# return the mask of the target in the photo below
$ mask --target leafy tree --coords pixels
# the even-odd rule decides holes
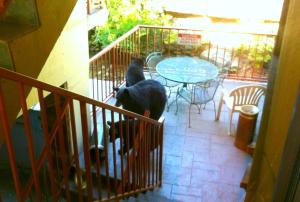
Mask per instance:
[[[98,27],[93,31],[89,34],[90,48],[90,52],[97,52],[104,48],[118,38],[138,24],[151,25],[170,25],[172,24],[170,16],[165,15],[161,7],[157,6],[154,0],[106,0],[106,6],[109,12],[109,17],[106,25]]]

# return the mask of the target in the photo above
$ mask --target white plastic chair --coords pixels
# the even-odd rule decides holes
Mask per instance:
[[[216,119],[216,121],[219,120],[223,103],[228,107],[229,111],[229,127],[228,134],[231,135],[232,133],[232,121],[233,113],[235,112],[239,112],[241,108],[241,106],[246,105],[253,105],[258,106],[260,98],[264,95],[266,91],[266,87],[261,85],[243,85],[245,86],[240,86],[231,90],[229,93],[225,91],[222,91],[219,103]]]

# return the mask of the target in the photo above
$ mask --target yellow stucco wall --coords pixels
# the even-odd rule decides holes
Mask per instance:
[[[44,81],[55,86],[59,86],[66,82],[67,82],[68,90],[85,96],[89,96],[88,89],[89,52],[88,49],[88,36],[85,5],[85,1],[80,0],[75,7],[68,21],[49,56],[41,72],[38,77],[38,80]],[[81,126],[79,106],[77,102],[74,103],[77,134],[81,134]],[[78,140],[78,145],[81,145],[82,139],[79,135]],[[29,99],[36,99],[36,97],[30,94]]]
[[[272,194],[280,166],[281,158],[290,123],[297,90],[300,83],[300,25],[299,27],[300,21],[299,15],[300,11],[300,0],[291,0],[289,6],[286,25],[285,28],[278,65],[278,69],[274,86],[274,90],[270,112],[270,114],[263,146],[263,150],[261,161],[259,162],[260,166],[259,173],[253,173],[258,176],[257,178],[256,189],[255,193],[251,193],[252,196],[247,196],[248,201],[271,201],[272,197]],[[256,158],[254,158],[255,163]]]
[[[88,37],[86,15],[86,7],[85,0],[71,1],[65,4],[56,3],[60,1],[47,1],[37,1],[40,14],[41,27],[35,31],[27,34],[11,42],[12,52],[14,58],[16,71],[45,82],[55,86],[59,86],[66,82],[68,86],[68,90],[78,93],[82,95],[88,96],[88,67],[89,63],[88,46]],[[10,85],[3,81],[0,81],[3,85],[4,92],[6,96],[5,101],[7,111],[10,125],[15,118],[20,108],[17,91]],[[36,91],[30,93],[27,98],[28,103],[28,107],[30,107],[38,102]],[[79,114],[79,109],[76,104],[75,114]],[[75,8],[73,3],[76,3]],[[60,28],[61,25],[64,29]],[[0,134],[0,140],[2,139]]]
[[[14,67],[15,71],[37,79],[49,55],[69,18],[72,11],[77,1],[66,1],[68,2],[46,0],[44,1],[36,1],[40,22],[40,26],[35,30],[29,33],[24,34],[15,39],[10,40],[9,45],[14,62]],[[1,81],[5,96],[5,101],[8,117],[9,124],[11,125],[20,109],[20,105],[18,99],[18,94],[8,82]],[[83,13],[85,9],[83,5],[83,0],[79,0],[81,7]]]

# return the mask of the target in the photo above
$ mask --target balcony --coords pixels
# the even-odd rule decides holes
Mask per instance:
[[[178,114],[175,114],[176,106],[172,105],[168,111],[165,111],[163,115],[165,119],[163,147],[163,183],[161,188],[148,193],[139,195],[137,198],[142,201],[201,201],[205,202],[226,201],[243,201],[245,191],[240,185],[247,167],[251,159],[251,155],[239,149],[234,146],[235,136],[228,136],[228,111],[223,106],[220,121],[215,121],[213,105],[212,102],[206,105],[205,109],[199,114],[197,108],[193,105],[191,115],[191,128],[188,127],[188,113],[189,104],[180,98]],[[253,84],[253,82],[238,81],[232,80],[225,80],[223,88],[230,90],[241,85]],[[258,132],[264,99],[261,99],[259,106],[260,111],[256,127],[256,135]],[[235,113],[233,120],[234,129],[236,130],[238,119],[238,113]],[[215,98],[216,103],[218,104],[222,87],[219,87]],[[112,97],[108,102],[112,104],[116,101]],[[132,196],[128,201],[136,201]],[[256,84],[266,84],[260,82]]]
[[[196,107],[192,109],[191,128],[188,127],[188,105],[182,98],[179,103],[179,111],[175,116],[175,105],[171,106],[170,111],[165,111],[163,115],[165,119],[164,133],[163,180],[163,185],[160,189],[138,196],[139,200],[152,201],[167,201],[171,200],[188,201],[242,201],[245,191],[239,186],[247,166],[251,159],[250,155],[234,147],[234,136],[228,136],[227,132],[228,124],[228,113],[223,106],[220,121],[215,121],[212,103],[208,104],[205,109],[199,115]],[[144,57],[151,52],[158,51],[163,52],[165,56],[187,55],[196,56],[210,61],[218,66],[227,66],[230,72],[222,87],[228,90],[241,85],[257,83],[265,84],[267,80],[269,67],[266,58],[270,56],[270,47],[272,50],[275,35],[260,35],[248,33],[223,33],[161,27],[137,26],[90,60],[91,72],[90,76],[91,96],[112,104],[115,102],[113,97],[112,88],[123,84],[127,66],[131,56],[137,56]],[[201,35],[202,39],[201,45],[183,45],[178,43],[178,37],[180,33],[184,33]],[[257,133],[262,112],[263,98],[259,105],[260,112],[256,128]],[[235,45],[231,42],[237,42],[239,36],[242,41],[249,43]],[[215,101],[219,102],[221,87],[218,88]],[[236,126],[238,119],[238,112],[233,117],[233,122]],[[204,38],[210,34],[210,39]],[[135,200],[131,197],[128,201]]]
[[[188,105],[181,99],[179,103],[179,112],[175,116],[175,108],[173,104],[168,112],[164,112],[164,119],[157,121],[122,110],[104,103],[114,104],[114,97],[113,88],[123,86],[126,71],[132,56],[144,57],[154,51],[161,51],[165,56],[184,55],[196,56],[208,60],[216,65],[228,68],[229,74],[223,88],[229,89],[247,82],[266,82],[268,69],[269,45],[274,39],[274,35],[261,35],[245,33],[224,33],[163,27],[137,26],[95,56],[90,61],[90,91],[92,99],[75,94],[20,75],[3,70],[0,71],[1,79],[14,82],[13,89],[20,94],[20,108],[24,116],[26,143],[30,149],[28,161],[31,169],[24,180],[20,174],[22,170],[15,161],[14,152],[16,148],[11,141],[9,126],[5,112],[6,108],[5,92],[0,88],[0,100],[2,120],[8,149],[11,170],[9,176],[13,178],[11,189],[2,194],[2,199],[24,200],[30,197],[40,199],[44,197],[55,200],[64,198],[71,202],[74,198],[83,200],[115,200],[136,194],[142,200],[155,201],[159,200],[200,201],[235,201],[242,200],[244,192],[240,187],[240,183],[247,165],[251,157],[233,146],[234,136],[227,136],[228,118],[224,107],[220,121],[215,122],[212,105],[208,104],[199,115],[193,107],[191,128],[187,127],[188,117]],[[141,121],[137,140],[146,145],[136,146],[134,139],[134,151],[123,156],[117,153],[119,148],[113,143],[103,145],[107,158],[101,164],[106,172],[103,176],[99,171],[100,161],[91,166],[89,154],[91,135],[101,138],[100,133],[107,139],[106,120],[113,120],[115,116],[119,118],[126,117],[134,117]],[[37,155],[33,146],[30,122],[26,100],[25,91],[34,88],[36,97],[40,104],[42,124],[46,134],[46,143],[42,150],[41,155]],[[154,154],[146,143],[151,142],[148,138],[149,131],[143,128],[143,124],[156,128],[158,144]],[[178,43],[180,34],[193,34],[201,36],[201,44],[189,45]],[[47,94],[54,94],[52,106],[55,113],[54,120],[49,120],[45,102]],[[70,174],[75,165],[75,175],[79,176],[79,187],[73,196],[75,178],[70,178]],[[252,42],[246,46],[223,43],[235,41],[241,35],[243,40]],[[82,171],[86,171],[86,187],[80,185]],[[137,164],[133,154],[137,154],[144,166]],[[81,154],[84,155],[84,166],[80,165]],[[118,167],[117,160],[124,162],[124,167]],[[220,87],[215,97],[217,104],[220,94]],[[95,138],[95,146],[102,140]],[[147,168],[144,164],[153,166],[153,170]],[[77,145],[77,138],[81,139],[81,145]],[[110,191],[104,193],[102,185]],[[134,170],[145,168],[140,173]],[[237,123],[237,114],[234,118],[234,123]],[[93,194],[97,187],[98,195]],[[67,137],[63,136],[66,128]],[[81,146],[83,151],[76,151]],[[7,188],[6,183],[0,185]],[[231,79],[238,79],[243,81],[235,81]],[[88,115],[92,116],[88,122]],[[92,174],[93,169],[98,172]],[[153,175],[152,182],[149,175]],[[149,149],[144,153],[144,148]],[[51,128],[48,122],[52,122]],[[161,142],[163,136],[163,148]]]

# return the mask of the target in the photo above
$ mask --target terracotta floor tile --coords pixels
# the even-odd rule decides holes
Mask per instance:
[[[193,164],[193,152],[187,151],[183,151],[181,159],[181,166],[184,167],[192,168]]]
[[[193,136],[186,136],[185,139],[184,146],[184,150],[187,151],[195,151],[193,152],[201,151],[209,149],[210,145],[210,140],[206,138],[197,137]]]
[[[200,197],[196,197],[192,196],[182,195],[172,194],[172,199],[174,202],[178,202],[176,201],[181,202],[202,202],[202,199]]]
[[[181,156],[167,155],[166,154],[165,163],[167,165],[175,166],[179,166],[181,165],[181,161],[182,157]]]
[[[193,160],[195,161],[204,162],[208,163],[211,162],[210,155],[210,149],[206,149],[208,150],[205,150],[194,152],[194,156]]]
[[[188,127],[188,104],[180,99],[178,113],[175,114],[176,107],[175,103],[171,106],[169,112],[165,111],[163,115],[165,118],[163,160],[164,158],[163,171],[163,184],[161,188],[156,189],[152,192],[147,192],[147,196],[142,199],[137,201],[181,201],[194,202],[198,201],[207,202],[239,202],[245,191],[239,187],[239,184],[245,169],[250,159],[249,155],[233,146],[234,136],[227,136],[228,124],[228,109],[223,105],[221,116],[219,121],[214,120],[213,104],[209,103],[204,110],[203,109],[199,115],[196,107],[192,106],[191,119],[191,128]],[[239,85],[244,83],[225,81],[224,86],[227,90]],[[216,107],[218,107],[218,98],[220,95],[220,88],[216,95]],[[238,113],[234,117],[234,124],[237,125]]]
[[[166,183],[178,185],[183,185],[188,186],[190,185],[191,177],[191,168],[185,168],[178,166],[173,166],[167,165],[164,167],[163,174],[163,181]]]
[[[191,185],[194,186],[199,186],[203,184],[203,182],[216,182],[220,180],[220,170],[212,169],[203,169],[193,168],[192,170]]]
[[[199,187],[183,186],[173,185],[172,191],[172,195],[175,194],[180,195],[184,195],[196,197],[201,198],[202,196],[202,189],[203,188]]]

